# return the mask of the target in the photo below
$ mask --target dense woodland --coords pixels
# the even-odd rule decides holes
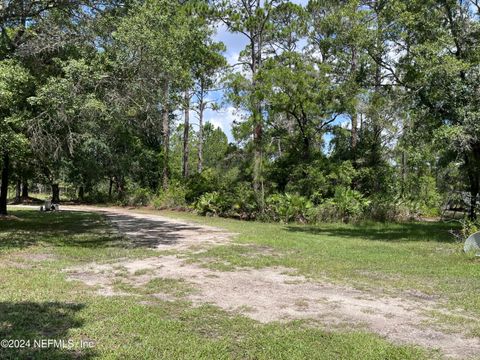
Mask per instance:
[[[7,202],[28,200],[29,192],[42,184],[48,188],[54,201],[67,197],[87,202],[108,202],[129,205],[152,205],[158,208],[190,208],[202,213],[246,219],[312,222],[362,219],[390,220],[437,215],[454,196],[470,202],[467,206],[470,217],[474,219],[480,187],[480,4],[479,0],[311,0],[305,6],[284,0],[4,0],[0,1],[0,131],[1,173],[0,214],[7,214]],[[234,142],[229,142],[223,131],[205,120],[205,110],[221,110],[233,106],[242,119],[233,125]],[[219,28],[243,36],[248,43],[234,65],[225,59],[225,45],[215,39]],[[59,194],[59,187],[75,188],[75,194]]]

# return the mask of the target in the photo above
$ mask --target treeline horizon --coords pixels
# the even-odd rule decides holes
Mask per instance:
[[[480,3],[476,0],[311,0],[302,5],[286,0],[185,0],[181,1],[153,0],[4,0],[0,9],[0,142],[1,160],[0,215],[7,215],[8,190],[15,190],[17,200],[27,197],[29,184],[47,184],[52,190],[52,201],[60,201],[59,184],[76,189],[79,201],[116,203],[126,205],[152,205],[158,208],[193,208],[199,213],[247,219],[260,219],[289,222],[350,221],[360,219],[393,220],[439,215],[446,205],[459,205],[475,220],[480,186]],[[223,131],[206,121],[205,112],[220,111],[227,106],[237,110],[241,119],[232,124],[233,142],[229,142]],[[216,40],[215,33],[220,29],[236,34],[247,42],[235,65],[226,62],[226,45]],[[217,100],[219,88],[225,95]]]

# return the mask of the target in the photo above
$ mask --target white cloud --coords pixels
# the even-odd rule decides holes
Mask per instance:
[[[352,128],[351,119],[346,116],[343,116],[343,117],[339,122],[340,127],[345,128],[343,129],[351,130]]]
[[[219,111],[213,111],[209,109],[205,111],[205,121],[210,123],[217,127],[219,127],[224,131],[228,138],[229,142],[233,142],[234,140],[232,132],[233,121],[242,121],[242,114],[233,107],[230,106],[226,108]]]
[[[230,65],[238,63],[239,54],[248,45],[248,39],[242,34],[229,32],[227,28],[224,24],[220,23],[217,26],[216,33],[214,37],[214,40],[223,42],[226,46],[226,50],[223,54]],[[209,122],[216,126],[221,128],[226,134],[230,142],[234,141],[232,133],[232,126],[234,121],[241,121],[245,114],[243,112],[236,110],[233,106],[229,106],[218,111],[206,110],[204,115],[205,119],[205,122]],[[308,0],[293,0],[293,2],[305,6],[308,2]],[[196,114],[191,114],[191,121],[198,124],[198,119]],[[219,100],[222,96],[221,92],[218,94],[210,94],[214,99]],[[250,76],[248,72],[243,75]],[[241,66],[236,69],[241,71]],[[305,46],[302,41],[302,46]]]
[[[225,55],[225,57],[229,65],[233,65],[238,64],[240,53],[241,52],[230,52],[226,51],[228,52]]]
[[[236,64],[238,62],[238,58],[241,51],[245,48],[248,43],[247,38],[242,34],[229,32],[224,24],[219,24],[214,38],[217,41],[223,42],[226,46],[226,50],[223,55],[224,55],[230,65]]]

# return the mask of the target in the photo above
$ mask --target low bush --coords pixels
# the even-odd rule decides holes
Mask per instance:
[[[480,229],[480,221],[478,220],[472,220],[468,218],[465,218],[460,221],[460,223],[462,227],[460,231],[460,233],[463,238],[463,240],[467,238],[471,235],[479,231]]]
[[[227,216],[244,220],[249,220],[257,218],[259,208],[257,203],[255,197],[254,191],[249,183],[238,183],[234,188],[231,194],[227,199],[230,207],[228,211]]]
[[[155,209],[184,209],[187,207],[186,196],[187,191],[184,186],[176,182],[172,182],[166,191],[162,190],[158,195],[153,198],[152,204]]]
[[[215,191],[206,193],[200,196],[195,203],[195,209],[199,214],[206,215],[229,217],[246,220],[251,220],[257,217],[258,207],[253,190],[248,183],[237,183],[231,190]]]
[[[401,202],[397,199],[381,196],[374,196],[370,198],[370,204],[366,212],[366,217],[370,219],[381,221],[405,221],[410,219],[414,216],[411,209],[406,204]]]
[[[141,188],[137,188],[127,195],[122,202],[124,204],[122,205],[133,206],[144,206],[149,205],[150,202],[153,196],[149,189]]]
[[[344,187],[337,187],[333,197],[326,200],[315,209],[312,212],[311,218],[310,220],[314,222],[331,221],[342,221],[346,222],[358,220],[365,216],[365,212],[370,204],[370,200],[364,197],[360,192]]]
[[[358,191],[342,185],[333,186],[329,191],[332,196],[325,198],[320,189],[309,197],[303,196],[297,193],[274,193],[265,199],[264,212],[260,211],[251,183],[241,182],[213,191],[201,193],[206,187],[200,186],[195,190],[202,194],[191,200],[187,199],[193,195],[192,189],[187,185],[172,181],[168,189],[155,196],[146,188],[138,188],[126,195],[121,204],[132,206],[143,206],[151,204],[157,209],[170,209],[185,210],[190,203],[199,215],[228,217],[245,220],[257,219],[263,221],[270,221],[286,223],[294,222],[315,224],[315,223],[340,221],[347,222],[369,219],[384,221],[403,221],[411,219],[427,211],[431,214],[437,201],[435,194],[430,193],[429,201],[420,202],[409,199],[397,199],[390,196],[373,196],[366,198]]]
[[[411,217],[424,216],[436,216],[440,214],[441,196],[437,190],[436,185],[436,179],[432,176],[424,175],[417,177],[411,177],[406,181],[405,186],[401,200],[402,205],[406,207],[409,210]]]
[[[207,169],[200,173],[195,173],[189,177],[186,186],[186,192],[185,197],[188,202],[193,202],[203,195],[203,194],[215,191],[220,188],[219,184],[218,175],[213,169]]]
[[[313,203],[305,197],[295,194],[285,193],[287,194],[274,194],[266,199],[265,213],[268,218],[274,221],[280,221],[286,223],[294,221],[304,223],[308,222],[310,213],[314,207]]]
[[[224,215],[229,208],[229,203],[224,195],[219,192],[215,191],[213,192],[205,193],[199,197],[195,204],[195,209],[198,213],[202,215],[213,216],[217,216]]]
[[[85,194],[83,202],[90,204],[105,204],[111,202],[112,199],[109,196],[107,192],[98,190],[94,189]]]

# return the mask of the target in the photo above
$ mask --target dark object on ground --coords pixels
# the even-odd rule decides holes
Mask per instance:
[[[55,203],[51,203],[53,202],[50,200],[46,200],[44,206],[43,204],[40,208],[40,211],[58,211],[59,209],[59,205]]]

